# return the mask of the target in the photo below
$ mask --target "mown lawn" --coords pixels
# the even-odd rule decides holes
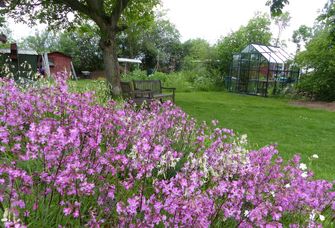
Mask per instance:
[[[195,92],[191,93],[176,93],[176,103],[186,112],[200,121],[209,121],[216,119],[220,121],[220,126],[232,129],[241,134],[247,134],[250,142],[254,148],[258,148],[270,144],[276,143],[282,157],[289,160],[294,154],[300,153],[305,163],[310,164],[308,157],[314,154],[318,154],[319,158],[311,163],[312,170],[314,171],[317,178],[324,178],[330,180],[335,180],[335,112],[320,110],[314,110],[290,105],[288,100],[283,99],[267,98],[235,94],[224,92]],[[75,90],[80,91],[97,90],[98,94],[102,94],[105,87],[104,81],[82,80],[71,83]]]
[[[317,178],[324,178],[330,180],[335,180],[335,113],[330,111],[316,110],[291,106],[287,100],[283,99],[266,98],[236,94],[224,92],[196,92],[192,93],[177,93],[176,102],[185,111],[199,120],[211,121],[213,119],[219,120],[221,127],[230,128],[239,133],[248,135],[249,141],[255,148],[274,143],[278,144],[278,148],[282,157],[288,159],[297,153],[301,154],[304,162],[310,164],[308,157],[314,154],[318,154],[319,158],[311,164],[312,168]]]

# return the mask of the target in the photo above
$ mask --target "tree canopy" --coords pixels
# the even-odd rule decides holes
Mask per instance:
[[[302,78],[299,85],[299,90],[307,94],[313,99],[329,101],[335,101],[335,40],[334,31],[335,27],[334,23],[335,9],[335,4],[333,1],[329,1],[324,10],[320,15],[314,28],[309,28],[305,26],[301,26],[293,35],[294,41],[298,44],[302,41],[306,43],[306,50],[299,52],[296,59],[300,66],[307,71]]]

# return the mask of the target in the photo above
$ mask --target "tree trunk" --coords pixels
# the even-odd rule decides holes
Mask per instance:
[[[101,43],[101,44],[103,51],[103,57],[107,84],[108,88],[114,97],[115,96],[119,96],[121,95],[121,91],[120,80],[121,82],[120,73],[118,59],[117,52],[116,33],[110,30],[109,30],[106,37],[102,38]]]

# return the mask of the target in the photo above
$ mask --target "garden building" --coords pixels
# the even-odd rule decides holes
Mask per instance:
[[[52,52],[48,53],[48,58],[50,70],[50,74],[53,75],[54,75],[58,72],[64,72],[71,73],[72,67],[71,68],[72,57],[60,52],[59,52],[55,51],[57,52]]]
[[[38,56],[37,52],[32,50],[30,50],[18,49],[17,45],[13,43],[8,49],[0,49],[0,75],[8,75],[10,72],[16,79],[20,77],[28,78],[32,78],[33,75],[37,72]]]
[[[297,82],[299,77],[299,70],[293,63],[293,57],[281,48],[277,47],[254,44],[251,44],[246,47],[240,53],[233,55],[233,61],[230,68],[230,73],[228,77],[226,77],[225,82],[227,89],[232,92],[244,93],[254,95],[268,96],[270,94],[277,94],[284,90],[284,89]]]

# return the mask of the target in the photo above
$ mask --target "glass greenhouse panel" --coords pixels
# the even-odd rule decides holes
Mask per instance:
[[[250,44],[243,49],[240,53],[234,55],[230,70],[230,75],[225,80],[226,86],[229,91],[248,94],[266,96],[278,93],[291,84],[297,82],[299,77],[299,69],[295,67],[291,67],[293,57],[284,50],[278,47],[255,44]]]

